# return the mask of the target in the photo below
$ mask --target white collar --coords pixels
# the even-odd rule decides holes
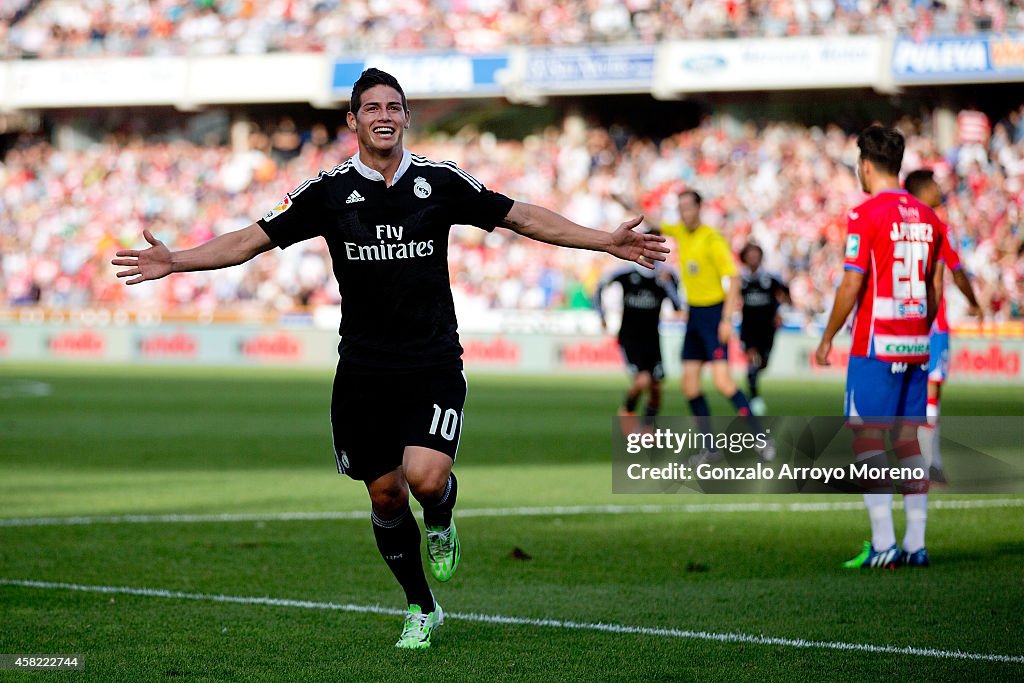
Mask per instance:
[[[371,168],[362,162],[357,152],[351,159],[353,166],[361,175],[369,180],[378,181],[385,181],[384,176],[376,170]],[[407,150],[403,149],[403,157],[394,175],[390,184],[395,185],[412,163],[411,153]]]

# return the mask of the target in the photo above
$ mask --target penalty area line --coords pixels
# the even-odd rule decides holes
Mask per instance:
[[[1024,655],[987,654],[950,650],[836,641],[821,641],[735,633],[597,623],[555,619],[535,619],[493,614],[445,612],[445,618],[453,620],[489,624],[539,627],[569,630],[671,638],[809,649],[818,649],[927,657],[931,658],[1024,664]],[[129,595],[146,597],[251,605],[337,611],[355,613],[401,616],[406,611],[374,605],[363,605],[262,597],[251,597],[183,592],[160,589],[91,585],[11,579],[0,579],[0,585],[27,588],[74,591],[89,593]]]
[[[458,518],[521,516],[566,516],[600,514],[626,514],[770,512],[826,512],[864,510],[863,502],[857,501],[772,503],[757,502],[743,503],[555,506],[457,509]],[[104,524],[214,523],[343,520],[366,520],[369,516],[369,510],[348,511],[257,513],[179,514],[131,514],[127,515],[0,518],[0,527],[66,526]],[[929,501],[929,508],[933,510],[952,509],[956,510],[1024,507],[1024,498],[1001,498],[997,499],[940,499]],[[900,509],[903,502],[896,501],[893,508]]]

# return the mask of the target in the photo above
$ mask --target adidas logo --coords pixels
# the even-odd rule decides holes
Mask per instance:
[[[365,199],[357,190],[353,190],[346,200],[346,204],[348,204],[365,201]]]

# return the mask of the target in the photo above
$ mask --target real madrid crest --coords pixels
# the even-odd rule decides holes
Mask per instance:
[[[422,177],[418,177],[414,179],[414,194],[418,197],[422,199],[428,198],[431,195],[432,189],[429,183]]]

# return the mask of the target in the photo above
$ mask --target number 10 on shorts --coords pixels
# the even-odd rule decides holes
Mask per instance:
[[[442,408],[437,404],[433,404],[433,417],[429,431],[429,435],[437,435],[439,426],[441,436],[448,441],[452,441],[458,428],[459,416],[455,410],[450,408],[442,412]]]

